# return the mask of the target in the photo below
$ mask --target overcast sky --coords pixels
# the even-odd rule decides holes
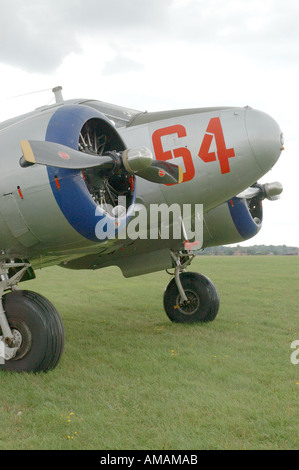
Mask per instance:
[[[260,234],[246,244],[283,244],[299,246],[298,192],[299,154],[299,0],[157,0],[9,0],[0,0],[0,69],[1,79],[0,100],[0,121],[52,102],[52,92],[48,91],[17,98],[11,97],[62,85],[64,98],[91,98],[137,109],[150,111],[205,106],[249,106],[265,111],[278,121],[285,136],[285,149],[280,160],[271,172],[263,178],[261,182],[281,181],[285,189],[279,202],[264,202],[264,224]]]

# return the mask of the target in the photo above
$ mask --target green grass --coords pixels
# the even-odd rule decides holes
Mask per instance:
[[[163,311],[162,298],[169,277],[165,272],[125,279],[117,268],[110,268],[94,272],[74,272],[55,267],[37,271],[37,280],[24,283],[19,287],[40,292],[55,304],[63,319],[66,335],[66,348],[61,361],[56,369],[46,374],[26,374],[0,373],[0,449],[143,449],[147,450],[244,449],[298,449],[299,427],[298,397],[299,391],[299,365],[290,364],[291,342],[299,338],[298,308],[299,257],[200,257],[193,261],[192,270],[202,272],[215,282],[221,299],[220,310],[214,322],[208,324],[186,325],[171,324]]]

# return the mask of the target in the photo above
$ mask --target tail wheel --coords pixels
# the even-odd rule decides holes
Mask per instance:
[[[64,328],[58,312],[49,300],[39,294],[29,291],[13,291],[4,295],[2,300],[6,316],[14,337],[14,346],[18,348],[15,357],[0,365],[0,369],[21,372],[32,372],[47,371],[54,368],[58,364],[64,349]]]
[[[183,323],[204,322],[213,321],[218,313],[219,307],[219,297],[216,288],[210,279],[201,274],[193,272],[185,272],[180,274],[181,283],[187,297],[187,301],[183,301],[179,293],[174,277],[170,282],[167,287],[164,294],[164,308],[167,315],[171,321],[176,322]]]

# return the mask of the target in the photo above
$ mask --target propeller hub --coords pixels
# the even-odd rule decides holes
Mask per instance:
[[[146,147],[141,147],[125,150],[122,154],[122,158],[123,164],[128,173],[133,174],[137,173],[137,172],[145,170],[150,167],[153,161],[153,155],[151,151]]]

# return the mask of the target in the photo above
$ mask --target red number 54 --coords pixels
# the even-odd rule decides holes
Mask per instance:
[[[209,123],[200,148],[198,155],[205,163],[215,162],[218,159],[220,166],[221,174],[230,173],[229,158],[236,156],[233,148],[227,149],[225,142],[223,131],[220,119],[221,118],[217,117],[211,119]],[[185,165],[185,171],[183,175],[183,182],[193,179],[195,172],[194,164],[191,153],[186,147],[165,151],[164,150],[162,144],[162,137],[167,135],[176,134],[179,138],[184,137],[187,135],[185,127],[181,125],[175,125],[156,130],[153,134],[152,138],[156,159],[165,161],[174,158],[182,157]],[[210,149],[213,139],[215,139],[217,152],[210,152]]]

